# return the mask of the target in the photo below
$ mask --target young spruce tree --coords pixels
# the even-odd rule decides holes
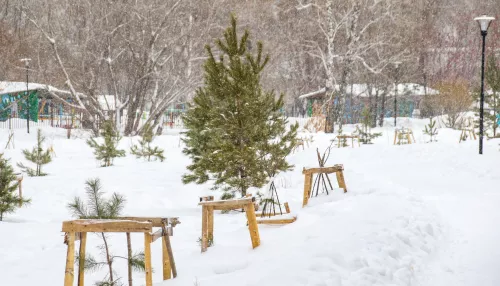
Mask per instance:
[[[115,219],[120,216],[125,203],[125,198],[117,193],[113,193],[109,199],[105,198],[99,178],[86,180],[87,204],[79,197],[74,198],[73,202],[68,204],[68,208],[72,213],[73,216],[79,219]],[[103,244],[101,248],[103,251],[104,257],[103,261],[98,260],[91,255],[86,254],[83,269],[91,272],[99,269],[105,266],[108,268],[106,278],[102,281],[95,284],[103,286],[112,285],[122,285],[117,283],[119,279],[113,269],[113,264],[115,259],[125,257],[113,255],[110,251],[110,247],[108,237],[103,232],[98,235],[102,238]],[[129,265],[129,277],[131,277],[131,271],[134,270],[143,272],[145,270],[144,253],[140,252],[126,258]],[[76,263],[80,260],[76,258]],[[132,282],[130,278],[129,285]]]
[[[438,141],[434,138],[437,136],[438,132],[436,126],[435,128],[436,121],[432,119],[432,117],[430,118],[430,122],[429,124],[425,126],[425,131],[424,129],[423,133],[430,136],[430,142]]]
[[[16,164],[20,168],[25,172],[27,172],[28,176],[46,176],[47,174],[42,171],[42,166],[51,162],[52,160],[49,148],[48,150],[43,150],[43,144],[46,138],[43,136],[42,131],[38,128],[37,135],[37,146],[33,147],[32,152],[27,149],[22,150],[24,155],[27,160],[37,165],[35,169],[28,167],[21,163]]]
[[[157,147],[151,147],[151,144],[154,139],[154,135],[151,126],[148,124],[144,126],[139,143],[139,145],[133,145],[130,150],[132,154],[136,155],[137,158],[145,157],[148,161],[159,159],[162,163],[165,158],[163,154],[164,150]]]
[[[269,61],[269,56],[263,56],[263,44],[259,41],[252,49],[248,30],[238,39],[236,19],[232,14],[231,25],[224,33],[224,39],[216,41],[219,56],[215,57],[210,46],[206,46],[208,57],[204,65],[205,77],[204,86],[198,89],[191,105],[184,117],[184,123],[187,129],[184,141],[186,145],[183,152],[192,159],[192,164],[188,166],[189,173],[183,176],[183,183],[194,182],[200,184],[213,179],[215,188],[222,188],[226,191],[235,191],[244,196],[250,187],[262,187],[268,179],[268,170],[274,169],[278,172],[293,168],[285,159],[295,144],[298,124],[286,131],[287,120],[279,111],[284,105],[282,93],[276,101],[274,92],[265,92],[260,85],[261,72]]]
[[[18,186],[17,177],[14,173],[13,168],[10,164],[8,159],[4,159],[2,154],[0,152],[0,221],[2,221],[5,214],[14,212],[15,210],[23,205],[30,203],[30,199],[23,199],[18,196],[17,192]]]
[[[362,128],[357,127],[356,125],[357,131],[360,137],[360,141],[364,144],[373,144],[372,141],[373,139],[378,137],[382,135],[382,133],[371,133],[371,129],[372,119],[370,110],[366,107],[365,106],[361,114],[361,118]]]
[[[94,138],[87,139],[87,144],[94,149],[94,154],[97,160],[99,160],[102,162],[101,166],[104,167],[112,166],[114,158],[121,157],[125,157],[125,151],[117,148],[118,143],[121,139],[119,132],[115,131],[113,125],[111,121],[105,121],[103,127],[102,135],[104,139],[104,143],[102,144],[97,143]]]

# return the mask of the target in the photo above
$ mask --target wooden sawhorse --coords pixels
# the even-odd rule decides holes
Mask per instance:
[[[344,189],[344,193],[347,192],[347,189],[343,173],[344,168],[342,164],[338,164],[331,167],[308,168],[308,169],[304,168],[302,173],[305,175],[304,189],[303,200],[303,207],[307,205],[310,196],[312,191],[313,177],[314,174],[327,174],[336,173],[336,175],[339,187]]]
[[[130,233],[144,233],[144,244],[145,266],[146,286],[152,286],[151,244],[159,237],[163,237],[164,244],[163,251],[163,280],[170,279],[171,270],[176,278],[177,275],[171,247],[168,236],[173,234],[173,227],[180,222],[175,218],[142,218],[134,217],[134,220],[116,219],[83,219],[68,221],[64,221],[62,225],[62,231],[66,233],[65,238],[65,242],[68,246],[67,253],[64,286],[73,286],[74,279],[75,241],[80,240],[78,278],[78,286],[84,286],[84,270],[87,234],[89,232],[96,232],[113,233],[122,232],[127,233],[128,241]],[[152,233],[153,226],[161,226],[162,230]]]
[[[200,201],[198,205],[202,205],[202,227],[201,248],[201,252],[207,251],[209,239],[213,241],[213,234],[214,224],[213,215],[214,210],[221,210],[244,209],[246,213],[252,246],[254,248],[260,245],[260,240],[254,205],[255,198],[252,197],[232,200],[210,201]]]

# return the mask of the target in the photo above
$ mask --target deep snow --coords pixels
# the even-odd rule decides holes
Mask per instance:
[[[417,141],[414,145],[392,146],[393,129],[388,118],[383,136],[376,139],[375,144],[352,148],[333,148],[327,165],[344,164],[346,181],[349,192],[345,194],[338,188],[333,194],[310,199],[308,207],[301,208],[303,183],[302,166],[317,166],[316,147],[323,153],[333,135],[315,134],[313,146],[290,155],[289,160],[296,166],[295,170],[280,175],[277,181],[281,201],[289,201],[292,212],[299,217],[293,224],[282,226],[259,226],[262,245],[252,251],[244,213],[215,214],[215,245],[202,255],[197,241],[201,232],[201,208],[197,206],[199,195],[220,195],[210,190],[210,185],[183,185],[180,178],[190,160],[183,155],[178,130],[167,130],[166,134],[157,138],[156,144],[166,149],[166,162],[145,162],[130,155],[116,160],[114,167],[100,168],[85,141],[86,133],[74,130],[75,139],[67,140],[65,130],[44,128],[49,144],[53,144],[57,156],[45,169],[50,176],[38,178],[24,177],[23,193],[32,199],[31,205],[7,216],[0,224],[0,286],[62,285],[66,252],[61,231],[61,221],[72,219],[66,205],[74,196],[84,196],[84,183],[87,178],[100,177],[106,193],[119,192],[128,198],[124,214],[132,216],[179,216],[181,223],[175,228],[172,243],[179,277],[165,282],[161,281],[161,246],[159,242],[153,244],[154,285],[346,285],[499,285],[500,275],[496,268],[500,260],[500,251],[497,245],[500,235],[496,222],[500,219],[500,204],[499,140],[485,141],[485,155],[477,155],[478,140],[458,143],[459,131],[440,129],[437,143],[426,143],[421,131],[428,120],[400,120],[401,124],[413,128]],[[23,161],[20,149],[34,146],[36,131],[27,136],[24,130],[16,130],[15,141],[16,149],[5,149],[5,156],[11,158],[12,163]],[[118,255],[126,255],[125,235],[111,235],[112,251]],[[99,237],[90,235],[87,250],[99,258]],[[126,285],[126,263],[118,260],[115,269]],[[135,252],[143,249],[142,235],[134,235],[132,239]],[[86,274],[87,286],[105,275],[101,272]],[[144,285],[144,274],[134,273],[134,285]],[[0,130],[0,141],[3,149],[7,140],[7,130]],[[120,144],[128,151],[132,139],[124,138]]]

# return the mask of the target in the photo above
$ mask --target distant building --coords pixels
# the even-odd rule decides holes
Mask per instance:
[[[27,87],[25,82],[16,82],[0,81],[0,121],[4,122],[11,118],[27,119],[27,108],[29,105],[29,115],[30,121],[36,122],[43,121],[49,121],[52,126],[63,126],[79,124],[81,115],[76,113],[74,109],[69,108],[67,102],[72,102],[68,91],[63,91],[49,85],[34,83],[29,83]],[[51,94],[57,94],[62,100],[56,98]],[[26,94],[28,91],[29,97]]]
[[[352,84],[347,86],[346,91],[346,102],[344,118],[344,123],[350,124],[359,122],[361,113],[364,107],[370,105],[370,100],[375,100],[376,97],[380,98],[385,94],[385,117],[394,117],[394,107],[393,103],[396,90],[394,85],[390,86],[386,89],[379,89],[373,88],[366,84]],[[420,114],[420,105],[425,95],[435,95],[439,93],[436,90],[412,83],[402,83],[397,85],[397,93],[398,117],[418,117]],[[313,110],[313,105],[319,106],[323,106],[330,94],[324,87],[313,92],[299,96],[299,98],[306,101],[307,107],[307,112],[308,116],[312,116]],[[379,103],[377,106],[377,114],[381,114],[381,107]],[[339,90],[338,84],[335,90]]]

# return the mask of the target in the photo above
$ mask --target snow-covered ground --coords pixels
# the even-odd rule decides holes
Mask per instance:
[[[23,193],[32,199],[31,205],[7,216],[0,224],[0,286],[63,285],[66,251],[61,230],[61,221],[72,219],[66,205],[75,196],[84,197],[84,181],[99,176],[107,193],[117,192],[127,196],[124,214],[132,216],[177,216],[182,223],[175,228],[172,243],[178,271],[177,279],[162,282],[160,241],[153,244],[154,285],[398,285],[483,285],[500,285],[500,273],[496,269],[500,261],[500,230],[497,226],[500,216],[500,161],[499,140],[485,141],[485,155],[478,155],[478,141],[458,142],[460,131],[440,129],[437,143],[426,143],[421,131],[428,120],[400,120],[401,124],[413,128],[417,144],[393,146],[393,127],[374,130],[384,132],[373,144],[354,148],[333,148],[327,165],[344,164],[348,191],[345,195],[339,188],[332,194],[312,198],[308,206],[301,209],[304,178],[301,171],[304,166],[317,166],[316,148],[323,152],[334,135],[316,134],[312,146],[290,155],[289,160],[296,166],[295,170],[281,175],[277,181],[281,200],[289,202],[292,212],[298,216],[297,222],[283,226],[259,226],[261,246],[252,250],[245,217],[243,213],[215,214],[214,246],[202,255],[197,241],[201,233],[201,209],[197,204],[199,195],[220,195],[211,191],[209,185],[183,185],[180,178],[190,160],[183,155],[178,131],[167,129],[166,134],[157,138],[156,144],[166,149],[166,162],[145,162],[130,155],[116,160],[114,167],[100,168],[85,142],[86,134],[73,130],[74,139],[67,140],[65,130],[45,128],[45,132],[57,155],[45,170],[50,176],[36,178],[24,177]],[[5,149],[5,155],[14,162],[24,161],[20,150],[34,146],[36,133],[27,134],[17,129],[15,137],[15,149]],[[126,235],[110,235],[113,254],[126,256]],[[99,237],[90,235],[87,250],[100,259]],[[114,269],[126,285],[126,265],[124,260],[116,260]],[[104,271],[86,274],[87,286],[104,277]],[[142,235],[132,235],[134,251],[143,250]],[[134,273],[134,285],[144,285],[144,274]],[[0,130],[0,141],[4,147],[8,135],[6,130]],[[120,145],[128,150],[131,143],[131,138],[124,138]],[[344,129],[351,132],[352,126]]]

